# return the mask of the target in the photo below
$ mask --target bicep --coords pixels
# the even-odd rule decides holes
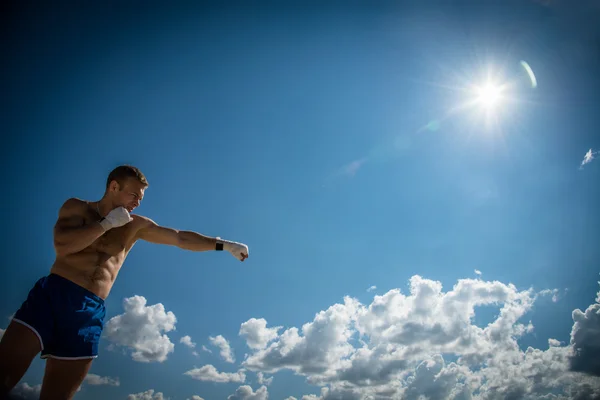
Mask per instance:
[[[152,243],[169,245],[176,246],[179,244],[179,231],[171,228],[161,226],[150,220],[147,220],[143,227],[139,229],[137,233],[137,237],[142,240]]]

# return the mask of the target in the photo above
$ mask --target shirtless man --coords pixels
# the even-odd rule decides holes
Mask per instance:
[[[108,176],[105,193],[99,201],[91,202],[73,198],[67,200],[60,209],[54,231],[55,261],[48,275],[38,280],[8,326],[0,342],[0,399],[6,399],[10,391],[21,379],[39,352],[46,363],[40,398],[56,400],[71,399],[85,378],[93,360],[98,354],[98,346],[104,324],[106,299],[125,259],[135,242],[140,239],[153,243],[169,245],[192,251],[226,250],[242,262],[248,257],[248,247],[242,244],[196,233],[159,226],[149,218],[130,214],[141,202],[148,184],[144,175],[135,167],[126,165],[115,168]]]

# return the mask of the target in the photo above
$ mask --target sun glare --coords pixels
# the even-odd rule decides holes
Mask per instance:
[[[484,85],[476,88],[477,102],[485,107],[489,109],[494,107],[498,104],[501,99],[501,87],[492,83],[488,83]]]

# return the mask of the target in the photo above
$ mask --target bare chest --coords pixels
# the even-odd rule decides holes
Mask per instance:
[[[127,251],[131,245],[131,238],[132,234],[129,225],[111,229],[106,232],[97,239],[88,247],[87,251],[95,251],[113,257],[121,255],[127,252]],[[95,215],[86,215],[86,224],[95,223],[100,219]]]
[[[99,252],[107,254],[111,256],[116,256],[126,251],[128,244],[128,232],[127,227],[114,228],[106,232],[92,243],[90,247]]]

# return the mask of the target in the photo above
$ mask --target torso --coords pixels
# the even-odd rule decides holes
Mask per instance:
[[[61,276],[87,289],[103,299],[107,297],[124,262],[135,241],[136,231],[139,225],[139,220],[133,215],[133,221],[121,227],[110,229],[97,239],[88,247],[79,252],[62,257],[57,257],[51,268],[50,272]],[[81,216],[81,226],[99,221],[101,217],[91,206]]]

